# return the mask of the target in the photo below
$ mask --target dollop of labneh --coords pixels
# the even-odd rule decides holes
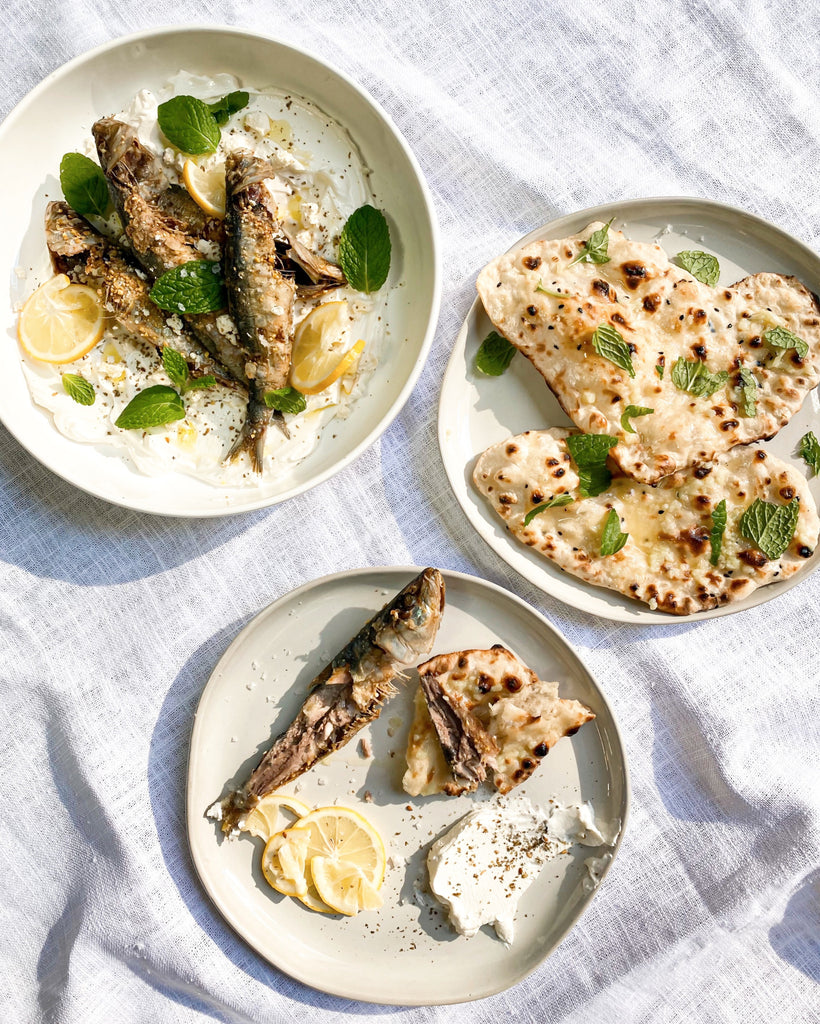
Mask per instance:
[[[546,863],[567,851],[575,841],[587,846],[613,845],[620,830],[620,822],[597,826],[590,804],[564,806],[554,803],[546,810],[536,806],[525,797],[498,799],[478,807],[463,817],[433,844],[427,859],[430,889],[449,914],[450,923],[463,937],[473,937],[485,923],[492,925],[500,939],[509,945],[514,939],[514,921],[520,898],[535,880]],[[593,884],[600,880],[600,869]]]

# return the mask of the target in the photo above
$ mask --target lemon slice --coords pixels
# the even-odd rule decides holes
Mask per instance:
[[[105,325],[105,316],[101,299],[91,287],[71,283],[66,275],[60,274],[41,285],[26,301],[21,311],[18,323],[18,338],[24,350],[35,359],[51,363],[70,363],[86,354],[102,337]]]
[[[351,320],[348,303],[343,300],[320,304],[298,325],[294,337],[290,382],[293,387],[307,395],[319,394],[345,374],[350,372],[364,349],[365,341],[360,339],[351,345]]]
[[[262,798],[248,815],[241,829],[261,839],[266,842],[290,822],[283,819],[283,813],[297,819],[309,813],[310,808],[305,804],[294,797],[271,794]]]
[[[386,861],[384,845],[379,834],[368,821],[354,810],[342,807],[333,806],[318,809],[302,817],[285,833],[290,841],[298,842],[305,853],[305,862],[308,866],[314,857],[325,857],[358,869],[366,880],[374,887],[380,886],[383,881]],[[302,848],[303,836],[308,840]]]
[[[286,895],[300,897],[304,896],[308,893],[309,885],[304,868],[306,863],[305,852],[308,843],[305,836],[302,844],[290,841],[285,831],[272,836],[268,841],[262,855],[261,868],[266,881],[277,891]]]
[[[375,886],[371,884],[358,868],[343,860],[339,861],[330,857],[314,856],[310,863],[311,876],[318,894],[322,901],[337,912],[352,917],[360,911],[376,909],[382,905],[382,899]]]
[[[183,166],[182,175],[184,183],[190,195],[201,209],[211,216],[224,218],[226,209],[225,168],[224,163],[215,165],[207,169],[203,169],[196,161],[188,158]]]

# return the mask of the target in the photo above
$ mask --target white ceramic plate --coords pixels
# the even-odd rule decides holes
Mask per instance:
[[[153,513],[187,516],[212,516],[264,507],[305,491],[346,466],[385,430],[410,394],[431,344],[440,298],[436,224],[430,195],[414,156],[384,111],[357,84],[312,55],[264,36],[229,28],[173,27],[119,39],[78,58],[51,74],[17,106],[0,128],[0,281],[7,282],[2,303],[4,343],[0,348],[0,375],[5,383],[1,414],[4,424],[37,459],[64,479],[110,502]],[[139,475],[111,448],[75,443],[58,434],[48,414],[33,405],[24,376],[15,331],[17,306],[50,271],[43,231],[45,202],[61,195],[56,176],[63,153],[77,149],[98,117],[123,107],[141,88],[158,88],[180,69],[202,74],[231,73],[254,88],[277,87],[309,98],[349,131],[372,170],[371,186],[390,221],[394,248],[390,294],[385,319],[391,336],[379,366],[348,420],[333,422],[309,457],[282,476],[263,480],[257,488],[221,490],[177,473],[154,478]],[[14,272],[19,266],[32,273],[23,280]]]
[[[456,340],[444,378],[439,405],[439,443],[445,468],[457,499],[470,522],[490,547],[531,583],[565,603],[599,617],[636,624],[672,624],[733,613],[768,601],[805,579],[820,562],[820,547],[802,570],[787,581],[760,588],[746,600],[690,616],[674,616],[657,611],[608,589],[595,587],[560,570],[554,563],[515,540],[471,483],[476,457],[490,446],[520,431],[572,425],[538,372],[527,359],[516,357],[504,375],[493,379],[474,371],[475,352],[492,327],[480,301],[476,299]],[[635,241],[659,243],[670,256],[684,249],[703,249],[718,255],[721,269],[720,284],[731,284],[754,272],[769,271],[797,276],[811,291],[820,291],[820,259],[813,251],[776,227],[748,213],[721,204],[693,198],[654,198],[613,203],[565,216],[533,231],[510,248],[515,249],[535,240],[565,237],[581,230],[593,221],[615,219],[613,226]],[[780,458],[806,472],[806,466],[795,453],[799,439],[808,429],[817,431],[820,420],[820,400],[816,389],[807,397],[800,412],[766,447]],[[820,504],[820,477],[810,479],[811,492]]]
[[[245,836],[222,842],[217,823],[204,817],[205,807],[245,779],[269,744],[293,719],[313,678],[362,625],[420,570],[396,567],[367,569],[321,578],[281,598],[258,615],[235,639],[211,675],[196,712],[190,751],[187,803],[188,833],[194,863],[207,892],[230,925],[266,959],[299,980],[330,993],[354,999],[393,1004],[436,1004],[482,998],[516,983],[539,965],[577,920],[594,895],[585,885],[584,858],[602,852],[586,847],[548,864],[519,905],[515,940],[508,949],[486,927],[470,940],[457,936],[438,909],[419,907],[413,900],[413,881],[426,882],[425,857],[432,840],[473,806],[471,796],[410,798],[400,788],[417,674],[413,671],[378,719],[363,731],[372,739],[373,759],[363,759],[357,738],[283,790],[314,806],[338,803],[360,809],[379,830],[396,865],[386,871],[383,909],[351,918],[318,914],[269,888],[258,869],[262,843]],[[566,642],[542,616],[501,588],[466,575],[445,572],[446,606],[433,653],[505,643],[542,677],[561,681],[561,694],[585,701],[598,716],[573,737],[561,740],[541,766],[518,790],[537,802],[590,800],[599,819],[627,819],[628,782],[622,742],[610,709],[594,678]],[[373,803],[362,803],[368,789]]]

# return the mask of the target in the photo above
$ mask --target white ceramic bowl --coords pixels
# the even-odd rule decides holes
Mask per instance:
[[[153,30],[113,41],[70,62],[47,77],[14,110],[0,128],[0,280],[9,282],[2,305],[5,342],[0,348],[0,373],[5,385],[0,415],[5,425],[33,456],[64,479],[108,501],[143,511],[180,516],[211,516],[250,510],[279,502],[313,487],[349,464],[387,428],[410,394],[430,346],[438,314],[440,283],[436,224],[431,197],[414,156],[388,116],[362,88],[315,56],[270,38],[235,28],[186,26]],[[202,74],[229,73],[256,89],[275,86],[308,98],[349,131],[372,171],[371,184],[379,205],[389,218],[394,249],[390,291],[385,320],[391,335],[379,365],[347,421],[335,421],[303,463],[276,477],[266,477],[254,488],[221,490],[175,473],[153,478],[139,474],[112,449],[70,441],[58,433],[49,415],[31,402],[15,332],[17,306],[50,271],[43,233],[45,203],[61,196],[57,175],[62,154],[77,149],[97,118],[121,108],[142,88],[158,88],[180,69]],[[24,279],[16,271],[20,267],[29,272]]]

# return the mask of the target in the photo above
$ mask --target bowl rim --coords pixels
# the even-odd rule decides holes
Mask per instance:
[[[350,465],[387,431],[407,402],[426,364],[438,325],[442,293],[442,265],[440,247],[440,231],[432,194],[418,160],[391,116],[369,92],[345,72],[310,50],[267,33],[254,31],[242,27],[194,22],[159,26],[116,37],[77,55],[53,70],[19,100],[0,123],[0,136],[25,115],[30,105],[57,82],[85,64],[111,51],[143,41],[176,35],[190,36],[195,33],[213,36],[232,35],[272,44],[319,65],[341,80],[371,108],[396,142],[415,178],[423,204],[432,247],[432,288],[426,326],[415,364],[400,390],[380,421],[364,438],[336,462],[308,480],[297,484],[278,494],[224,506],[182,511],[157,507],[155,498],[149,494],[142,503],[101,492],[105,488],[78,481],[55,464],[44,461],[28,444],[23,430],[16,429],[1,417],[3,425],[25,450],[50,472],[88,494],[114,505],[149,514],[178,518],[213,518],[244,513],[274,506],[315,488]]]

